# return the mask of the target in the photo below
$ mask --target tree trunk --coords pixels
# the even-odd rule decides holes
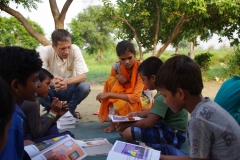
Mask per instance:
[[[153,54],[151,55],[156,56],[156,50],[158,39],[159,30],[160,22],[160,11],[159,6],[157,2],[157,0],[155,0],[156,7],[157,11],[157,19],[155,31],[154,41],[153,50]]]
[[[64,29],[64,22],[66,14],[73,0],[66,0],[66,1],[60,13],[57,5],[56,0],[49,0],[50,6],[52,13],[52,14],[54,21],[55,25],[55,29]]]
[[[192,42],[190,42],[190,55],[189,53],[190,58],[194,59],[194,43]]]
[[[160,57],[163,52],[174,39],[180,31],[181,26],[183,25],[187,18],[187,15],[183,15],[185,16],[182,16],[176,25],[173,31],[171,36],[167,41],[159,50],[157,54],[157,57]]]
[[[175,48],[175,53],[177,56],[178,52],[179,49],[177,45]]]
[[[0,9],[11,15],[17,19],[19,21],[20,21],[29,34],[37,40],[43,45],[46,46],[51,44],[51,42],[49,41],[42,35],[35,30],[33,28],[29,23],[22,15],[22,14],[15,10],[14,10],[11,8],[7,6],[6,6],[2,3],[0,3]]]

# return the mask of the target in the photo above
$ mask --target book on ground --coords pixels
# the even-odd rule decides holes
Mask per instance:
[[[142,146],[137,145],[129,143],[118,141],[117,140],[114,144],[114,145],[108,155],[107,160],[159,160],[160,158],[160,153],[162,152],[153,149]]]
[[[111,149],[113,145],[105,138],[92,138],[94,139],[89,139],[77,140],[77,143],[82,146],[82,147],[87,154],[88,156],[92,156],[108,154],[108,153]]]
[[[71,138],[69,135],[66,135],[62,136],[50,139],[36,144],[25,146],[24,149],[32,160],[58,160],[62,159],[67,160],[80,160],[87,156],[87,155],[81,146],[77,143],[75,139]]]
[[[141,120],[143,118],[137,117],[131,117],[125,116],[113,115],[109,115],[109,117],[112,121],[113,122],[128,122]]]
[[[57,128],[60,129],[64,129],[75,128],[76,120],[69,111],[67,112],[62,116],[58,119],[57,124]]]

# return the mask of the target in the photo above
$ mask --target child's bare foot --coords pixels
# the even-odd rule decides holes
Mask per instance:
[[[113,132],[116,128],[117,123],[111,123],[111,125],[106,128],[104,128],[104,132],[108,133]]]

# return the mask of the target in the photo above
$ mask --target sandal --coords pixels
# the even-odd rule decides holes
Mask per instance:
[[[79,112],[75,112],[75,113],[77,117],[74,117],[78,119],[82,119],[82,118]]]

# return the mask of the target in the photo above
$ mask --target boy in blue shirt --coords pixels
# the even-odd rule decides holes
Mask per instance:
[[[11,125],[12,121],[12,116],[15,108],[14,103],[13,97],[8,87],[2,78],[0,76],[0,94],[1,92],[0,101],[0,143],[0,153],[1,153],[5,146],[7,142],[8,136],[8,131]]]
[[[0,49],[0,75],[7,83],[14,98],[15,104],[15,110],[13,114],[12,120],[12,124],[8,132],[8,138],[7,143],[4,149],[0,154],[0,159],[17,160],[22,160],[24,151],[23,130],[23,123],[26,118],[20,107],[24,100],[36,101],[37,95],[37,91],[40,86],[40,82],[38,78],[40,70],[42,66],[42,62],[35,50],[30,50],[19,47],[4,47]]]

